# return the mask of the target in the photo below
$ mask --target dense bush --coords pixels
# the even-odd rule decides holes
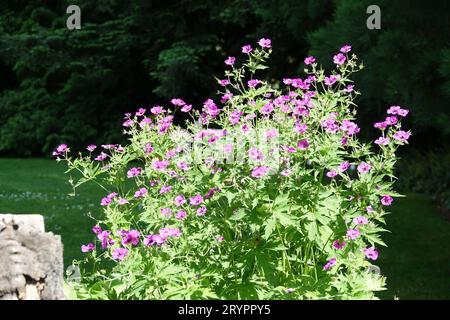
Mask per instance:
[[[347,44],[333,58],[334,68],[330,74],[318,66],[314,57],[306,57],[305,78],[285,78],[283,89],[277,89],[256,77],[256,71],[266,69],[265,63],[271,52],[271,40],[262,38],[255,49],[250,44],[242,47],[243,58],[227,57],[225,77],[217,80],[221,94],[220,105],[208,98],[199,112],[180,98],[172,98],[170,110],[157,106],[125,115],[123,126],[129,141],[125,146],[116,145],[88,146],[88,151],[74,158],[64,143],[53,154],[60,160],[68,161],[69,171],[79,171],[83,177],[71,183],[76,187],[94,180],[106,191],[102,200],[103,214],[92,229],[96,240],[81,247],[87,259],[76,263],[82,270],[82,282],[71,284],[79,298],[160,299],[188,298],[199,299],[209,298],[232,299],[331,299],[374,298],[374,292],[384,289],[385,277],[367,271],[379,253],[386,209],[398,194],[392,190],[396,149],[407,142],[411,132],[402,131],[400,121],[409,111],[396,106],[389,107],[387,119],[374,125],[382,132],[375,145],[358,142],[359,127],[355,124],[356,106],[353,100],[358,94],[349,77],[361,68]],[[189,114],[192,118],[184,129],[172,124],[175,110]]]
[[[425,154],[422,152],[416,151],[401,159],[396,173],[400,177],[397,182],[397,187],[404,192],[410,191],[428,194],[432,196],[433,200],[449,213],[450,211],[450,173],[447,166],[450,162],[450,152],[447,150],[439,150],[441,151],[428,152]]]

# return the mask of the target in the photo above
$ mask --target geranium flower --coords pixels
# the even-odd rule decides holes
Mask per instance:
[[[371,247],[363,249],[365,256],[369,259],[373,260],[377,260],[377,259],[379,255],[378,251],[373,247]]]
[[[371,167],[368,163],[364,162],[362,162],[358,165],[357,169],[359,173],[364,174],[370,171]]]
[[[342,240],[343,241],[335,240],[332,245],[333,248],[338,250],[342,250],[346,245],[346,242]]]
[[[354,240],[360,235],[360,231],[357,229],[349,229],[346,234],[349,239]]]
[[[252,52],[253,49],[252,49],[251,45],[246,45],[242,47],[242,53],[246,54],[250,54],[248,53]]]
[[[353,221],[355,225],[365,225],[369,223],[367,222],[369,222],[367,218],[363,216],[358,216],[360,217],[355,217],[353,220]]]
[[[315,62],[317,60],[312,56],[308,56],[310,57],[306,57],[304,60],[304,63],[307,65],[309,65]]]
[[[345,55],[341,54],[343,53],[339,53],[333,57],[333,63],[335,63],[337,65],[343,65],[341,64],[345,63],[346,59]]]
[[[269,39],[261,38],[258,42],[259,45],[263,48],[271,48],[271,40]]]
[[[142,168],[138,167],[134,167],[130,169],[127,173],[127,177],[130,178],[135,177],[141,174],[142,172]]]
[[[226,64],[231,66],[234,65],[236,58],[234,57],[229,56],[225,61],[225,65]]]
[[[112,257],[114,260],[121,261],[129,254],[129,250],[126,248],[115,248],[112,253]]]
[[[332,259],[328,260],[328,262],[324,265],[323,270],[328,270],[332,268],[336,263],[337,262],[336,258],[330,258]]]
[[[95,250],[95,245],[93,243],[89,243],[86,245],[82,245],[81,247],[81,251],[84,253],[90,252]]]
[[[197,206],[203,202],[203,198],[202,195],[198,194],[190,198],[190,205],[195,206]]]
[[[383,197],[382,195],[381,201],[382,205],[387,206],[391,205],[393,201],[393,198],[392,197],[388,195],[384,195]]]

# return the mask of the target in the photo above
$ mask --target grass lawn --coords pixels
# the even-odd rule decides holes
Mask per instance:
[[[380,259],[376,262],[381,268],[383,274],[387,276],[388,290],[378,294],[383,299],[392,299],[396,296],[400,299],[450,299],[450,223],[442,218],[433,207],[430,199],[427,195],[411,194],[406,198],[398,199],[392,209],[392,214],[387,217],[388,229],[393,232],[384,235],[384,239],[389,247],[381,249]],[[0,213],[38,213],[44,215],[46,229],[62,236],[64,247],[64,259],[66,267],[74,259],[81,258],[80,245],[93,239],[90,229],[94,223],[88,215],[96,216],[100,213],[99,203],[102,195],[94,185],[82,187],[74,198],[67,195],[72,191],[67,182],[68,176],[63,173],[65,169],[64,165],[51,160],[39,159],[0,159]]]

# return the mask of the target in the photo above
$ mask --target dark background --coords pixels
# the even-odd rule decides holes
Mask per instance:
[[[304,57],[311,54],[327,67],[331,67],[331,56],[344,44],[350,44],[366,67],[355,79],[360,95],[358,121],[363,128],[362,138],[373,138],[377,131],[370,125],[376,120],[382,120],[389,105],[400,105],[412,110],[405,126],[414,131],[409,146],[403,149],[398,175],[400,190],[424,192],[431,194],[442,209],[449,210],[450,155],[448,150],[450,81],[450,1],[393,0],[321,0],[147,1],[100,0],[92,1],[39,1],[1,0],[0,6],[0,155],[10,157],[49,156],[56,145],[67,142],[74,151],[91,143],[122,143],[121,126],[123,113],[156,104],[168,105],[170,98],[180,97],[198,107],[209,97],[213,98],[217,89],[213,76],[222,76],[224,59],[229,55],[239,56],[242,44],[254,43],[261,37],[271,38],[274,50],[265,78],[272,81],[302,75]],[[82,11],[82,30],[69,31],[66,27],[66,7],[71,4],[79,4]],[[366,26],[366,7],[376,3],[381,9],[381,30],[368,30]],[[179,114],[177,119],[180,124],[183,120]]]

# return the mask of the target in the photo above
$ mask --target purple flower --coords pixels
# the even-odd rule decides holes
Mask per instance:
[[[340,52],[345,53],[347,53],[351,51],[352,47],[349,45],[343,45],[345,46],[341,47]]]
[[[307,139],[302,139],[304,140],[300,140],[297,145],[297,148],[301,150],[305,150],[309,147],[309,143]]]
[[[167,160],[160,161],[158,160],[154,160],[152,163],[152,167],[154,170],[161,171],[165,170],[169,164],[169,161]]]
[[[273,104],[269,102],[270,103],[265,104],[260,110],[261,113],[265,115],[267,115],[271,113],[272,111],[273,113],[274,108]]]
[[[97,233],[97,238],[101,241],[101,245],[104,250],[115,243],[113,239],[110,238],[111,231],[103,231],[98,234]]]
[[[364,162],[362,162],[358,165],[357,169],[359,173],[364,174],[370,171],[371,167],[368,163]]]
[[[126,248],[115,248],[113,252],[112,253],[112,257],[114,260],[121,261],[129,254],[129,250]]]
[[[145,246],[151,246],[155,244],[159,246],[165,243],[167,238],[164,237],[158,234],[158,235],[147,235],[143,242]]]
[[[92,229],[92,232],[96,234],[98,234],[102,232],[102,228],[101,227],[97,225],[98,226],[94,226]]]
[[[333,248],[338,250],[342,250],[346,245],[346,242],[342,240],[341,243],[339,240],[335,240],[332,245]]]
[[[331,170],[327,172],[326,175],[326,176],[330,178],[334,178],[338,173],[334,170]]]
[[[344,92],[349,93],[353,92],[354,88],[354,85],[347,85],[347,87],[343,89]]]
[[[234,65],[236,58],[234,57],[229,56],[225,61],[225,64],[229,65],[231,65],[229,66]]]
[[[250,54],[248,53],[252,52],[253,49],[252,49],[251,45],[246,45],[242,47],[242,53],[246,54]]]
[[[328,262],[324,265],[323,270],[328,270],[332,268],[336,263],[337,259],[336,261],[336,258],[330,258],[332,259],[328,260]]]
[[[146,143],[145,147],[144,148],[145,155],[149,155],[150,153],[154,151],[154,149],[151,144],[152,143]]]
[[[360,231],[357,229],[349,229],[346,234],[349,239],[354,240],[360,235]]]
[[[135,192],[134,196],[135,198],[139,198],[143,197],[147,195],[148,191],[146,188],[140,188],[139,190]]]
[[[94,160],[98,161],[102,161],[106,159],[108,156],[108,155],[103,152],[101,152]]]
[[[390,141],[391,140],[387,137],[381,137],[377,138],[374,142],[376,143],[374,144],[383,145],[388,145]]]
[[[169,208],[161,208],[160,211],[162,216],[169,217],[171,216],[172,212],[173,211]]]
[[[87,149],[89,152],[93,152],[97,147],[98,146],[92,144],[88,146]]]
[[[249,149],[248,154],[250,158],[256,161],[263,161],[265,157],[264,156],[262,152],[258,149],[255,147],[253,147]]]
[[[373,260],[377,260],[379,253],[374,247],[371,247],[363,249],[365,256],[369,259]]]
[[[397,115],[404,117],[409,113],[409,110],[405,109],[403,109],[399,106],[391,106],[387,111],[388,114]]]
[[[156,115],[162,113],[166,112],[167,111],[160,106],[155,106],[150,109],[151,113]]]
[[[172,190],[172,186],[162,186],[159,192],[160,194],[164,194],[170,192]]]
[[[201,206],[201,207],[197,209],[197,216],[204,216],[206,214],[207,210],[206,206]]]
[[[398,130],[393,136],[393,138],[401,142],[405,142],[409,139],[411,134],[408,132],[402,131],[404,130]]]
[[[124,121],[122,125],[124,127],[128,127],[132,126],[134,122],[132,121],[134,120],[129,119],[125,121]]]
[[[393,198],[391,196],[387,195],[383,195],[381,199],[381,201],[382,205],[387,206],[391,205],[393,201]]]
[[[388,125],[394,125],[398,123],[398,121],[397,117],[393,116],[389,116],[388,118],[387,116],[384,122]]]
[[[181,232],[179,228],[161,228],[159,233],[162,237],[166,238],[171,237],[180,237],[182,233]]]
[[[361,130],[360,129],[354,122],[347,120],[343,120],[342,123],[341,127],[340,127],[342,131],[346,132],[348,135],[352,135],[357,133]]]
[[[271,129],[265,132],[265,136],[268,140],[269,139],[279,136],[277,135],[279,134],[277,129]]]
[[[178,211],[175,217],[176,219],[181,220],[185,218],[186,218],[187,214],[186,211],[182,210]]]
[[[138,108],[140,109],[135,113],[137,117],[138,116],[143,116],[145,114],[146,110],[147,109],[142,108]]]
[[[374,127],[379,129],[384,130],[387,126],[388,124],[385,122],[378,122],[374,124]]]
[[[328,77],[325,77],[324,79],[324,83],[328,86],[332,86],[336,81],[340,79],[340,78],[341,77],[332,75]]]
[[[68,152],[70,151],[67,145],[66,144],[62,144],[60,145],[59,145],[53,153],[54,156],[58,156],[64,154],[62,153]]]
[[[203,202],[203,198],[202,195],[198,194],[190,198],[190,205],[194,206],[198,206],[199,205]]]
[[[117,195],[117,193],[113,192],[115,193],[110,193],[108,196],[101,199],[101,206],[108,206]]]
[[[261,81],[256,79],[252,79],[254,80],[249,80],[247,83],[248,87],[251,88],[255,88],[259,83],[260,85]]]
[[[366,207],[366,212],[369,213],[373,213],[374,211],[373,207],[370,205]]]
[[[130,169],[127,173],[127,177],[130,178],[137,176],[142,173],[142,168],[138,167],[134,167]]]
[[[175,106],[184,106],[186,104],[183,100],[178,98],[175,98],[171,100],[171,103]]]
[[[339,172],[341,172],[341,173],[346,171],[350,166],[350,163],[347,161],[345,161],[341,163],[338,167]]]
[[[269,172],[271,168],[267,166],[258,166],[253,169],[251,173],[251,176],[255,178],[260,178],[264,176]]]
[[[81,247],[81,251],[84,253],[92,251],[96,250],[95,249],[95,245],[93,243],[89,243],[86,245],[82,245]]]
[[[124,205],[129,203],[127,199],[123,198],[119,198],[118,200],[118,204],[120,205]]]
[[[310,57],[306,57],[304,60],[304,63],[307,65],[309,65],[315,62],[317,60],[312,56],[308,56]]]
[[[122,244],[124,245],[131,244],[134,246],[135,246],[139,243],[139,239],[140,235],[139,231],[135,230],[125,231],[127,230],[121,230],[120,235],[121,233],[122,239]]]
[[[112,201],[113,200],[107,197],[105,197],[101,199],[101,206],[108,206]]]
[[[192,105],[186,105],[188,104],[184,105],[181,109],[181,111],[187,113],[185,112],[189,112],[192,108]]]
[[[176,206],[180,206],[184,204],[185,202],[186,204],[186,200],[184,196],[184,195],[179,194],[181,195],[176,196],[174,200],[174,202]]]
[[[179,161],[177,164],[177,166],[180,170],[184,171],[188,171],[189,169],[189,167],[187,163],[183,161]]]
[[[226,86],[230,84],[230,81],[226,79],[223,79],[219,81],[219,83],[220,85],[225,87]]]
[[[271,48],[271,40],[269,39],[261,38],[258,42],[259,45],[263,48]]]
[[[365,225],[369,223],[367,222],[369,222],[367,218],[363,216],[358,216],[360,217],[355,217],[353,220],[353,221],[355,224],[356,225]]]
[[[342,65],[346,60],[346,56],[341,53],[339,53],[333,57],[333,63],[335,63],[337,65]]]
[[[307,130],[307,125],[305,124],[296,124],[294,127],[294,131],[300,134],[304,134]]]

